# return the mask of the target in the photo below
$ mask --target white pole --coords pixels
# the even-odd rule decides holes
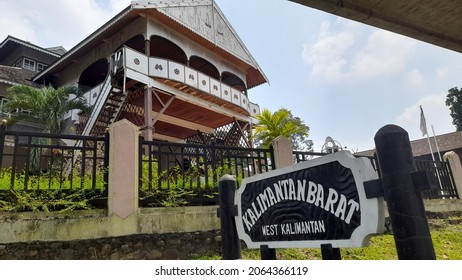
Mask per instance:
[[[433,136],[436,147],[440,162],[441,161],[443,161],[441,157],[441,155],[437,141],[435,133],[434,126],[432,125]]]
[[[428,144],[429,146],[432,158],[433,161],[435,161],[435,157],[434,156],[433,151],[430,140],[428,133],[427,136]]]
[[[435,171],[437,176],[440,188],[441,189],[442,189],[442,185],[440,176],[437,167],[437,163],[436,165],[435,159],[428,132],[425,118],[422,106],[420,106],[421,112],[421,120],[420,125],[421,130],[424,135],[426,134],[428,143],[430,150],[433,162],[434,168],[435,166]]]
[[[434,162],[435,160],[435,154],[434,156],[432,146],[430,142],[430,138],[427,133],[428,148],[429,146],[430,150],[431,155],[432,153],[432,158]]]

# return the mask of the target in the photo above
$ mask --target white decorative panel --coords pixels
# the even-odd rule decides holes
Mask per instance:
[[[232,98],[231,91],[231,87],[228,86],[224,84],[222,84],[221,87],[221,98],[227,101],[231,102]]]
[[[241,106],[241,92],[237,90],[233,89],[231,89],[231,93],[232,97],[231,101],[235,104]]]
[[[150,57],[152,58],[149,58],[149,76],[159,77],[164,78],[168,78],[168,64],[167,60],[155,58]]]
[[[196,88],[198,88],[198,72],[190,68],[186,67],[185,68],[185,83]]]
[[[258,104],[253,103],[249,103],[250,105],[250,113],[252,117],[254,117],[258,114],[260,114],[260,108]]]
[[[211,83],[210,85],[211,80],[210,77],[205,75],[201,73],[199,73],[198,76],[199,77],[198,84],[199,89],[208,93],[211,93]]]
[[[249,111],[249,104],[247,96],[243,93],[241,93],[241,107],[248,111]]]
[[[216,80],[211,78],[210,81],[210,93],[215,96],[220,97],[221,97],[221,84],[220,82]]]
[[[170,62],[168,63],[169,67],[169,78],[173,80],[179,81],[184,83],[185,81],[185,67],[181,64],[173,62]]]
[[[149,70],[148,63],[148,57],[145,55],[132,50],[131,50],[127,48],[125,50],[126,59],[125,57],[126,67],[128,68],[136,71],[143,74],[148,75],[148,68]]]

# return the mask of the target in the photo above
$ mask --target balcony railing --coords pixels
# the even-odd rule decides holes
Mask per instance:
[[[112,72],[115,73],[123,68],[129,69],[143,75],[156,78],[161,78],[176,81],[197,89],[205,93],[238,106],[242,108],[252,116],[254,116],[260,113],[260,109],[258,105],[249,101],[246,94],[192,68],[176,62],[161,58],[153,57],[149,57],[132,49],[126,47],[112,55],[111,63],[112,67]]]

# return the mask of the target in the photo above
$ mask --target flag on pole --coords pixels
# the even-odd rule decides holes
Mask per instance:
[[[422,133],[422,136],[428,135],[426,121],[425,116],[421,105],[420,108],[421,112],[420,117],[420,129]]]

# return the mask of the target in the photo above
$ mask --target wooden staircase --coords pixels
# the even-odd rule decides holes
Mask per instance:
[[[127,93],[125,92],[119,87],[111,83],[111,77],[109,74],[103,84],[102,89],[95,103],[94,107],[82,132],[82,135],[92,135],[96,136],[103,135],[106,131],[110,124],[112,124],[117,118],[120,113],[122,107],[124,103]]]

